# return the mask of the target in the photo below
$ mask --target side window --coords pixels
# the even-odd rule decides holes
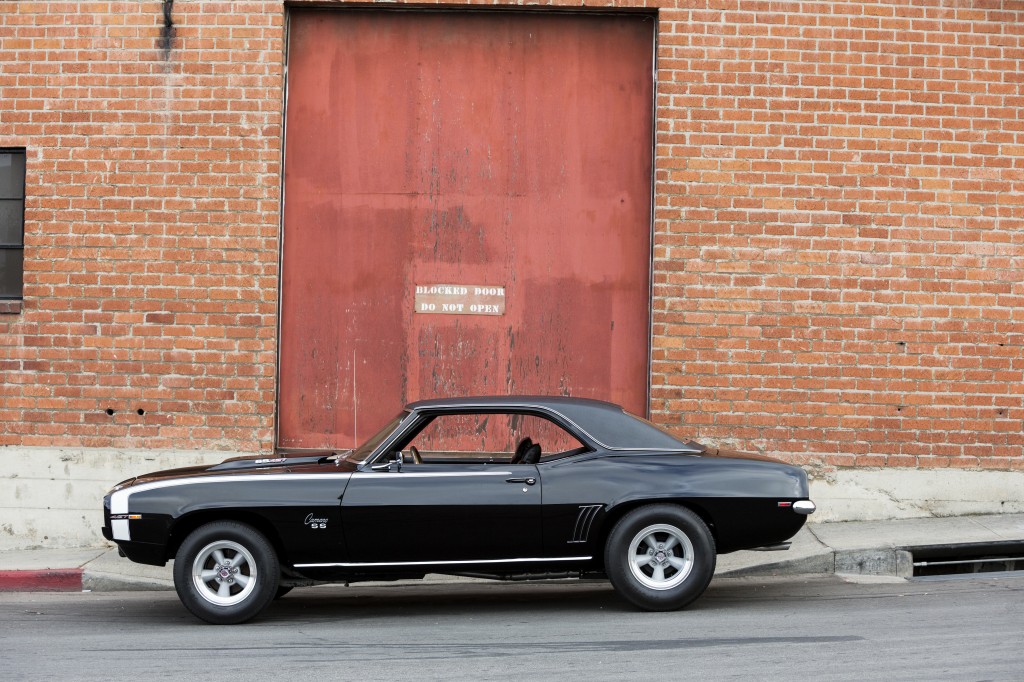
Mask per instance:
[[[414,446],[421,455],[424,464],[473,461],[510,463],[524,439],[529,438],[531,442],[540,446],[542,461],[584,449],[582,443],[558,425],[545,418],[529,414],[509,413],[492,414],[439,415],[405,447]]]
[[[517,443],[525,438],[530,438],[532,442],[541,447],[541,461],[555,458],[576,450],[583,450],[583,445],[577,439],[558,425],[546,419],[532,415],[515,415],[511,425],[513,429]]]
[[[0,149],[0,299],[21,299],[23,295],[24,211],[25,195],[25,150]]]

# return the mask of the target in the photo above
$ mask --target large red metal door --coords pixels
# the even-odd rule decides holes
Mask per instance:
[[[292,10],[289,49],[279,397],[279,446],[348,448],[370,435],[409,400],[474,394],[560,394],[611,399],[642,415],[647,407],[654,20],[648,16],[515,12],[421,12]],[[416,288],[439,285],[502,289],[502,314],[434,314],[416,309]]]

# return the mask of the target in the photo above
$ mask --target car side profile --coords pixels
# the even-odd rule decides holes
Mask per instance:
[[[233,458],[216,465],[150,473],[119,483],[104,499],[104,535],[131,561],[160,566],[173,559],[175,588],[182,602],[195,616],[212,623],[238,623],[251,619],[291,588],[319,583],[418,578],[434,573],[512,580],[605,576],[624,599],[644,610],[682,609],[703,594],[713,575],[717,554],[762,547],[783,548],[814,510],[804,470],[762,456],[724,451],[685,441],[611,403],[575,398],[528,396],[430,400],[410,404],[366,442],[352,451],[285,453],[276,457]]]

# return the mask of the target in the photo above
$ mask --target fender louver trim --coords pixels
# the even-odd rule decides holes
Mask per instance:
[[[590,529],[597,514],[602,509],[603,505],[598,504],[596,505],[580,505],[572,539],[568,541],[568,544],[584,543],[588,540]]]

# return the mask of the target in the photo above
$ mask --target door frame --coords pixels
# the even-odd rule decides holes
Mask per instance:
[[[646,342],[646,374],[644,382],[646,408],[644,417],[649,419],[651,415],[652,387],[654,291],[656,187],[658,118],[658,52],[660,28],[660,10],[656,8],[597,8],[591,9],[575,7],[446,7],[384,6],[375,4],[334,7],[291,5],[286,2],[283,32],[283,77],[281,105],[281,142],[279,161],[278,275],[275,345],[273,439],[273,451],[280,451],[280,425],[281,339],[284,332],[282,322],[284,249],[286,237],[285,222],[286,187],[285,176],[285,161],[287,153],[287,116],[289,96],[289,62],[291,39],[291,21],[293,10],[335,12],[362,11],[420,13],[511,13],[637,16],[650,18],[653,22],[651,53],[651,137],[649,141],[651,164],[649,182],[650,192],[648,226],[649,243]],[[289,452],[306,449],[290,447]]]

